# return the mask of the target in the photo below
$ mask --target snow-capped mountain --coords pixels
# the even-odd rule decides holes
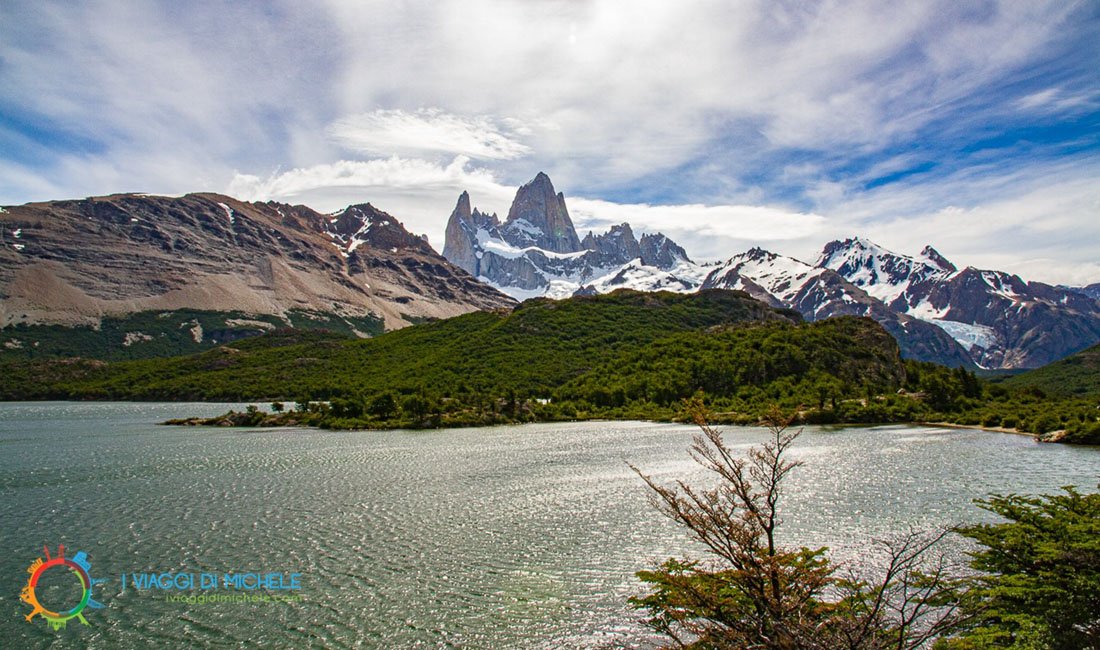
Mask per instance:
[[[816,265],[833,270],[898,312],[932,323],[946,331],[964,347],[978,365],[988,368],[1026,368],[1044,365],[1100,341],[1100,303],[1085,293],[1036,282],[1026,282],[1016,275],[970,267],[960,270],[932,248],[927,246],[917,258],[896,254],[863,239],[856,238],[828,243]]]
[[[813,321],[840,315],[865,316],[876,320],[896,338],[904,356],[954,366],[972,364],[969,355],[942,329],[893,310],[831,269],[811,265],[789,257],[755,248],[731,258],[708,274],[700,288],[725,288],[745,291],[754,297],[770,304],[796,309],[806,320]]]
[[[614,226],[608,232],[598,235],[590,232],[580,241],[570,218],[563,194],[556,193],[549,177],[541,171],[533,180],[519,188],[505,221],[501,223],[496,214],[488,215],[472,207],[467,192],[461,194],[448,222],[443,253],[448,260],[511,296],[521,299],[538,296],[561,298],[578,293],[604,292],[623,287],[647,290],[665,289],[685,292],[697,289],[705,273],[689,259],[684,249],[662,234],[644,234],[638,240],[628,223]]]
[[[958,269],[931,246],[926,246],[918,257],[912,257],[895,254],[865,239],[854,238],[841,241],[833,241],[826,245],[816,264],[819,267],[832,269],[889,306],[900,311],[908,310],[908,297],[924,293],[931,284],[941,280]]]
[[[329,219],[322,224],[321,228],[333,240],[333,244],[339,249],[343,257],[348,258],[356,249],[365,244],[374,248],[394,251],[398,249],[416,250],[425,253],[435,253],[424,237],[410,234],[396,218],[367,203],[359,205],[353,205],[331,214]]]

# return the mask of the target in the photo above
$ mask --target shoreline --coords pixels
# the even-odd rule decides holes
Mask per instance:
[[[189,416],[157,422],[159,426],[178,426],[231,427],[309,428],[354,431],[384,430],[393,429],[422,430],[492,426],[507,426],[535,422],[583,422],[600,421],[613,422],[629,420],[657,423],[688,424],[675,418],[654,418],[636,417],[623,419],[611,417],[583,418],[568,418],[556,420],[533,420],[510,422],[474,422],[448,423],[441,426],[422,423],[378,424],[378,426],[350,427],[324,427],[319,424],[292,420],[294,411],[277,413],[262,409],[257,413],[263,421],[247,422],[229,415],[246,416],[248,412],[236,411],[235,406],[263,404],[267,402],[182,400],[93,400],[54,399],[50,400],[0,400],[9,404],[74,403],[118,403],[141,404],[157,403],[176,404],[205,404],[230,406],[230,411],[211,417]],[[1061,443],[1066,435],[1065,430],[1056,430],[1041,435],[1012,428],[984,426],[977,424],[961,424],[944,421],[914,421],[799,423],[800,426],[813,425],[846,427],[896,425],[925,426],[947,429],[965,429],[1030,437],[1038,442],[1049,443]],[[731,421],[718,416],[713,424],[751,427],[756,423]]]
[[[394,429],[422,430],[475,427],[482,426],[512,426],[522,424],[545,422],[604,422],[635,421],[672,424],[691,424],[677,419],[645,418],[631,418],[627,420],[603,417],[555,420],[534,420],[514,422],[468,423],[453,423],[443,426],[427,426],[408,423],[397,426],[376,426],[354,427],[322,427],[317,424],[300,421],[294,418],[294,412],[273,413],[260,411],[261,421],[249,422],[243,421],[249,414],[231,410],[227,413],[212,417],[189,417],[173,419],[157,423],[163,426],[248,427],[293,427],[353,431],[387,430]],[[923,426],[947,429],[963,429],[1030,437],[1039,442],[1059,442],[1065,432],[1061,430],[1042,435],[1011,428],[961,424],[943,421],[871,422],[832,423],[823,426],[839,426],[844,427],[898,425]],[[750,423],[722,421],[720,417],[713,424],[725,426],[751,427],[757,425]],[[805,426],[809,423],[803,422],[798,426]]]
[[[943,428],[962,429],[969,429],[1032,437],[1036,442],[1045,443],[1060,443],[1066,435],[1065,429],[1056,430],[1043,434],[1037,434],[1023,431],[1013,428],[1012,429],[1001,427],[991,427],[979,425],[966,425],[944,422],[922,422],[921,425],[934,426]]]
[[[932,422],[915,422],[911,423],[928,426],[933,426],[942,428],[979,430],[983,431],[1019,435],[1032,437],[1038,439],[1039,435],[1033,433],[1021,431],[1015,428],[994,427],[979,425],[967,425],[940,421]]]

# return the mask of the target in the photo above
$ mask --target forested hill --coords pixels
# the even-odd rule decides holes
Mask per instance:
[[[1022,387],[1034,387],[1052,395],[1077,396],[1100,396],[1100,345],[1096,345],[1043,367],[1016,375],[1004,381],[1006,385]]]
[[[106,363],[68,359],[7,365],[4,399],[44,398],[209,400],[224,399],[322,399],[359,397],[387,391],[403,394],[418,392],[442,399],[473,393],[489,398],[514,394],[547,399],[569,395],[579,401],[601,401],[605,392],[616,402],[639,401],[669,403],[700,390],[733,395],[746,386],[765,386],[783,377],[794,383],[827,376],[852,385],[873,382],[897,387],[905,375],[894,340],[872,321],[863,319],[838,319],[807,326],[794,311],[772,308],[737,291],[715,290],[695,294],[645,293],[622,290],[608,295],[578,297],[562,301],[530,300],[512,310],[480,312],[402,329],[369,340],[351,340],[325,334],[285,331],[236,342],[200,354],[166,359]]]

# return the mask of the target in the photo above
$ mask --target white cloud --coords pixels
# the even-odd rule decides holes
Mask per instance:
[[[459,155],[446,165],[420,159],[394,157],[361,161],[342,161],[273,173],[264,179],[254,175],[237,173],[224,191],[228,194],[245,200],[258,201],[272,200],[303,204],[323,212],[335,211],[349,205],[368,202],[398,218],[411,232],[428,234],[430,242],[438,250],[442,250],[446,221],[462,191],[469,191],[482,210],[506,212],[516,188],[499,184],[493,173],[483,168],[470,167],[468,158]]]
[[[530,133],[530,129],[514,118],[506,118],[501,126],[488,116],[465,118],[450,114],[438,108],[423,108],[413,112],[398,110],[378,110],[340,119],[329,127],[328,132],[335,141],[349,150],[376,155],[440,153],[466,156],[477,159],[503,160],[519,158],[531,152],[530,148],[513,137],[523,132]]]
[[[1017,107],[1024,109],[1032,109],[1048,105],[1056,99],[1060,92],[1059,88],[1049,88],[1044,90],[1033,93],[1023,97],[1016,102]]]
[[[1090,243],[1100,241],[1100,188],[1094,178],[1048,179],[1048,185],[1025,187],[1000,199],[987,200],[965,208],[949,207],[925,214],[917,214],[867,225],[865,232],[872,236],[895,240],[912,252],[919,250],[923,243],[930,243],[961,266],[997,269],[1019,274],[1025,279],[1055,283],[1084,284],[1097,281],[1100,275],[1097,251]]]
[[[424,157],[428,152],[502,161],[528,156],[532,165],[589,192],[682,166],[721,147],[737,151],[724,172],[738,176],[770,148],[878,147],[905,137],[943,114],[954,101],[988,91],[989,84],[1047,46],[1063,29],[1072,4],[1054,1],[968,10],[954,2],[810,4],[761,2],[700,4],[642,0],[631,5],[629,21],[619,0],[568,3],[471,0],[462,3],[329,1],[309,6],[286,2],[221,6],[218,11],[95,1],[64,9],[13,0],[0,23],[0,77],[12,102],[104,142],[116,158],[179,145],[179,157],[196,157],[187,143],[197,142],[224,167],[307,166],[334,160],[340,155],[304,141],[326,141],[326,125],[339,144],[372,156]],[[556,124],[557,129],[529,128],[539,120]]]
[[[989,116],[1038,112],[1047,120],[1097,106],[1092,73],[1080,69],[1096,52],[1083,4],[1056,1],[963,3],[944,0],[904,3],[675,3],[662,0],[561,2],[324,0],[310,5],[292,2],[196,4],[185,11],[168,1],[135,4],[97,0],[71,5],[12,0],[0,4],[0,109],[35,127],[19,130],[39,147],[12,146],[16,138],[0,139],[0,203],[127,191],[169,193],[226,188],[250,196],[300,201],[325,210],[368,199],[441,242],[442,224],[463,188],[482,208],[505,212],[514,186],[542,168],[571,196],[571,209],[593,224],[625,220],[679,237],[695,257],[720,257],[755,242],[811,257],[828,237],[868,233],[907,248],[918,235],[957,257],[1004,262],[1043,258],[1027,267],[1037,275],[1080,277],[1100,252],[1090,225],[1098,220],[1081,185],[1100,173],[1071,168],[1096,153],[1079,156],[1059,176],[1034,167],[1027,151],[1002,151],[960,162],[955,155],[971,134],[997,137]],[[928,160],[967,167],[963,172],[865,189],[875,175],[902,172]],[[1009,229],[991,211],[1059,224],[1059,233]],[[939,214],[948,205],[960,206],[966,221],[957,232],[941,229],[957,224]],[[1070,204],[1050,202],[1056,187],[1073,191]],[[947,142],[927,156],[925,137]]]
[[[591,229],[598,233],[606,230],[612,225],[628,222],[636,232],[662,232],[681,244],[693,258],[708,259],[727,258],[752,246],[772,246],[785,241],[819,236],[826,219],[819,215],[794,212],[775,207],[746,205],[668,205],[622,204],[605,201],[579,198],[567,199],[567,204],[577,229],[582,232]]]
[[[1051,87],[1025,96],[1016,101],[1016,106],[1023,110],[1051,113],[1086,108],[1095,106],[1097,98],[1100,97],[1100,93],[1093,91],[1074,93],[1067,93],[1064,89],[1057,87]]]

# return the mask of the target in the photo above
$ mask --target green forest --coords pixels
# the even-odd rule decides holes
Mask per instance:
[[[295,424],[337,428],[420,428],[581,419],[679,419],[683,399],[701,395],[719,422],[753,424],[775,404],[807,423],[939,422],[1002,428],[1038,434],[1057,432],[1062,442],[1100,442],[1095,368],[1068,359],[1058,363],[1092,381],[1085,390],[1055,391],[1060,382],[1047,368],[993,384],[970,371],[901,359],[896,341],[870,318],[841,317],[805,324],[794,311],[770,308],[740,292],[716,290],[694,294],[644,293],[622,290],[608,295],[528,301],[512,310],[480,312],[413,326],[365,340],[326,330],[281,329],[221,345],[199,353],[158,359],[116,360],[74,357],[0,358],[0,399],[190,400],[272,402],[274,414],[258,408],[202,422],[208,424],[263,425]]]

